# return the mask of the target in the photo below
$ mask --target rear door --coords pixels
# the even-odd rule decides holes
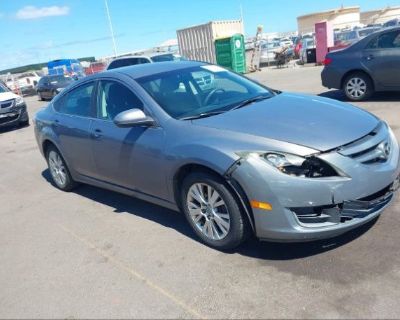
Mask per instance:
[[[382,86],[391,89],[400,88],[400,30],[396,30],[381,34],[373,39],[364,50],[362,56],[362,63],[377,83],[378,82]]]
[[[53,123],[54,129],[59,139],[61,150],[69,165],[79,174],[89,176],[93,176],[94,166],[91,150],[90,139],[90,129],[93,112],[93,101],[95,82],[91,81],[83,84],[77,87],[65,94],[54,102],[54,107],[56,111]]]

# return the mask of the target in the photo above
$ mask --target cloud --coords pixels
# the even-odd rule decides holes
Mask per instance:
[[[17,19],[24,19],[22,20],[31,19],[37,19],[45,17],[55,16],[59,16],[68,15],[71,9],[67,6],[58,6],[40,7],[40,8],[33,6],[26,6],[17,11],[16,15]]]

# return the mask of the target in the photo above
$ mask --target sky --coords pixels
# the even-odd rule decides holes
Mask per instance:
[[[156,46],[169,39],[176,38],[176,30],[182,28],[215,20],[240,19],[240,7],[242,7],[246,35],[254,35],[258,24],[264,25],[264,32],[275,32],[294,31],[297,27],[296,17],[304,14],[346,6],[359,5],[363,11],[381,8],[390,5],[400,5],[400,0],[331,0],[327,1],[317,0],[140,0],[108,0],[118,54]],[[0,70],[33,63],[45,62],[50,60],[64,58],[75,58],[91,56],[100,57],[113,55],[113,47],[105,7],[105,0],[0,0],[0,26],[2,33],[0,40],[2,49],[0,56]]]

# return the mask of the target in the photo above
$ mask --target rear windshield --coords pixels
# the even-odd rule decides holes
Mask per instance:
[[[183,60],[179,55],[171,54],[162,54],[164,55],[159,55],[151,57],[152,61],[155,62],[175,61],[179,61]]]
[[[58,84],[62,85],[64,84],[68,84],[74,81],[73,80],[73,79],[69,77],[63,76],[59,75],[61,76],[57,76],[49,77],[48,80],[51,84]]]
[[[149,61],[147,59],[143,58],[126,58],[124,59],[120,59],[112,61],[108,67],[107,70],[113,69],[140,64],[149,63]]]

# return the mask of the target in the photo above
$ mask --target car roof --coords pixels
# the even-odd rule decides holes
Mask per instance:
[[[135,79],[161,73],[166,72],[192,67],[205,65],[207,63],[195,61],[169,61],[165,62],[149,63],[144,64],[140,64],[113,69],[105,71],[100,74],[115,73],[121,73],[127,75],[132,78]]]

